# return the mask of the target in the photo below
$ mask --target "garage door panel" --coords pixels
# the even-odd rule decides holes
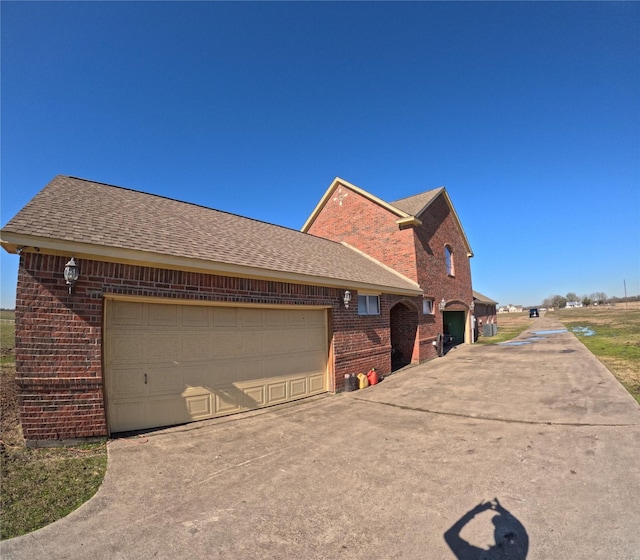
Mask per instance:
[[[144,337],[144,358],[147,363],[153,363],[176,362],[178,358],[179,348],[181,340],[179,335],[168,333],[160,333],[156,331],[148,334]]]
[[[183,373],[181,369],[172,364],[162,367],[156,366],[148,369],[147,373],[147,390],[149,395],[181,394],[185,387],[183,379]]]
[[[306,377],[301,377],[297,379],[293,379],[289,381],[289,398],[300,398],[309,395],[308,385],[308,381]]]
[[[109,421],[111,426],[117,426],[118,431],[123,431],[147,428],[152,426],[147,425],[145,405],[141,405],[140,401],[136,400],[135,401],[121,402],[116,406],[109,408]]]
[[[288,356],[286,362],[286,370],[283,370],[283,375],[292,375],[296,372],[299,374],[303,374],[307,375],[325,371],[326,357],[320,353],[312,354],[301,353]]]
[[[254,405],[252,408],[256,408],[258,407],[265,406],[267,403],[266,399],[265,388],[263,384],[258,384],[260,385],[242,387],[241,389],[247,396]]]
[[[146,417],[147,427],[165,426],[189,422],[191,418],[184,399],[172,396],[151,398],[146,400]]]
[[[107,354],[106,359],[113,364],[127,364],[144,362],[143,350],[144,346],[144,335],[134,333],[125,332],[121,333],[112,333],[107,336]]]
[[[269,348],[266,342],[266,333],[262,332],[244,331],[242,334],[242,352],[244,356],[253,356],[263,354],[268,352]]]
[[[148,325],[152,327],[170,327],[174,328],[178,326],[178,315],[181,310],[180,306],[160,304],[148,304]]]
[[[146,391],[145,382],[144,371],[142,367],[127,367],[117,366],[112,369],[112,375],[109,376],[109,387],[110,393],[115,399],[130,398],[140,398],[144,396]]]
[[[197,420],[209,418],[214,414],[213,395],[209,392],[202,392],[198,394],[183,393],[185,403],[190,420]]]
[[[143,324],[144,303],[124,302],[115,301],[110,303],[109,318],[109,325],[118,326],[134,326],[141,327]]]
[[[238,327],[238,316],[239,308],[231,308],[221,307],[219,308],[212,308],[213,316],[213,326],[216,328],[231,328]]]
[[[288,336],[288,331],[278,330],[274,330],[269,332],[265,333],[265,351],[271,354],[282,354],[288,351],[292,346],[291,342]]]
[[[276,404],[326,391],[327,347],[326,310],[260,309],[171,304],[120,302],[108,301],[105,340],[105,377],[110,430],[117,431],[150,428],[215,417]]]
[[[215,357],[220,358],[231,356],[236,356],[242,353],[242,339],[239,332],[222,332],[214,331],[212,334],[212,348]]]
[[[241,382],[260,380],[274,375],[268,368],[266,359],[262,358],[257,359],[253,358],[251,359],[245,359],[237,365],[235,380]]]
[[[215,412],[220,415],[233,413],[241,411],[237,398],[239,391],[231,386],[226,388],[219,388],[215,390]]]
[[[266,325],[270,327],[286,327],[288,323],[288,310],[266,310],[265,321],[266,319]]]
[[[304,346],[304,350],[311,352],[319,351],[324,352],[326,349],[326,330],[323,328],[315,328],[307,331],[306,334],[306,338]]]
[[[211,363],[207,378],[206,385],[212,390],[218,387],[222,387],[229,386],[236,382],[240,377],[243,364],[241,364],[238,360],[231,359],[227,360],[216,360]]]
[[[212,337],[211,333],[198,331],[193,333],[183,333],[181,336],[181,342],[180,361],[183,363],[206,360],[212,360],[214,357],[214,347],[212,341]]]
[[[315,375],[309,375],[308,379],[309,381],[309,393],[310,395],[314,394],[318,394],[325,391],[325,373],[319,373]]]
[[[240,326],[243,328],[256,328],[260,329],[264,326],[265,316],[264,318],[265,310],[263,309],[253,309],[241,308],[240,311]]]
[[[271,405],[287,401],[288,392],[287,389],[287,381],[277,381],[275,382],[271,382],[266,384],[267,396],[267,404]]]
[[[317,313],[312,311],[306,310],[306,325],[309,327],[316,327],[320,328],[324,330],[326,321],[326,315],[321,313]]]
[[[307,310],[292,310],[289,316],[289,325],[293,326],[302,327],[306,327],[309,320]]]
[[[198,306],[183,306],[182,319],[182,326],[186,328],[207,328],[210,326],[211,308]]]
[[[183,381],[185,390],[191,387],[205,387],[209,391],[212,380],[212,375],[213,363],[210,361],[203,361],[201,362],[188,362],[184,364],[181,364],[182,380]]]

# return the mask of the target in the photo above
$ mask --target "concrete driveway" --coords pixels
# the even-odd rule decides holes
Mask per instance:
[[[639,560],[640,551],[640,407],[570,332],[541,335],[524,345],[458,347],[444,357],[397,373],[375,386],[355,393],[329,395],[254,413],[164,430],[141,437],[110,442],[108,474],[97,496],[68,517],[32,534],[1,543],[1,558],[93,559],[200,558],[253,559],[448,559],[503,558],[538,560]],[[534,323],[539,330],[563,328],[544,316]],[[497,503],[474,506],[498,498]]]

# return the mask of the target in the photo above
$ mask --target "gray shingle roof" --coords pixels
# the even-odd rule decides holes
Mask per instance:
[[[393,206],[412,216],[418,217],[422,210],[432,202],[444,189],[441,187],[439,188],[424,192],[413,196],[400,199],[390,203]]]
[[[479,302],[480,303],[491,305],[497,305],[497,302],[478,292],[474,290],[473,293],[473,298]]]
[[[24,207],[2,230],[3,238],[8,233],[62,241],[116,248],[254,268],[308,276],[310,283],[323,284],[312,279],[330,278],[350,283],[362,283],[389,287],[402,291],[419,289],[415,283],[344,245],[287,228],[192,204],[128,189],[66,176],[57,176]]]

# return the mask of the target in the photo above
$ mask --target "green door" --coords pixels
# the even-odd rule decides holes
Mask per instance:
[[[445,334],[453,336],[454,340],[454,344],[460,344],[464,342],[465,330],[465,311],[445,311],[443,314],[443,325]]]

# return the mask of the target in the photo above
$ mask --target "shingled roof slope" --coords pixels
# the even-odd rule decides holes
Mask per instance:
[[[486,296],[477,291],[473,290],[473,298],[479,302],[480,303],[491,305],[497,305],[498,302],[497,302]]]
[[[393,206],[412,216],[418,217],[422,210],[430,204],[445,188],[441,187],[436,189],[430,190],[413,196],[400,199],[390,203]]]
[[[2,229],[2,233],[22,234],[39,238],[132,250],[211,262],[216,262],[306,276],[312,284],[314,278],[329,278],[349,282],[385,286],[402,291],[418,291],[419,287],[414,282],[342,244],[279,226],[181,201],[114,186],[66,176],[57,176],[41,191]]]

